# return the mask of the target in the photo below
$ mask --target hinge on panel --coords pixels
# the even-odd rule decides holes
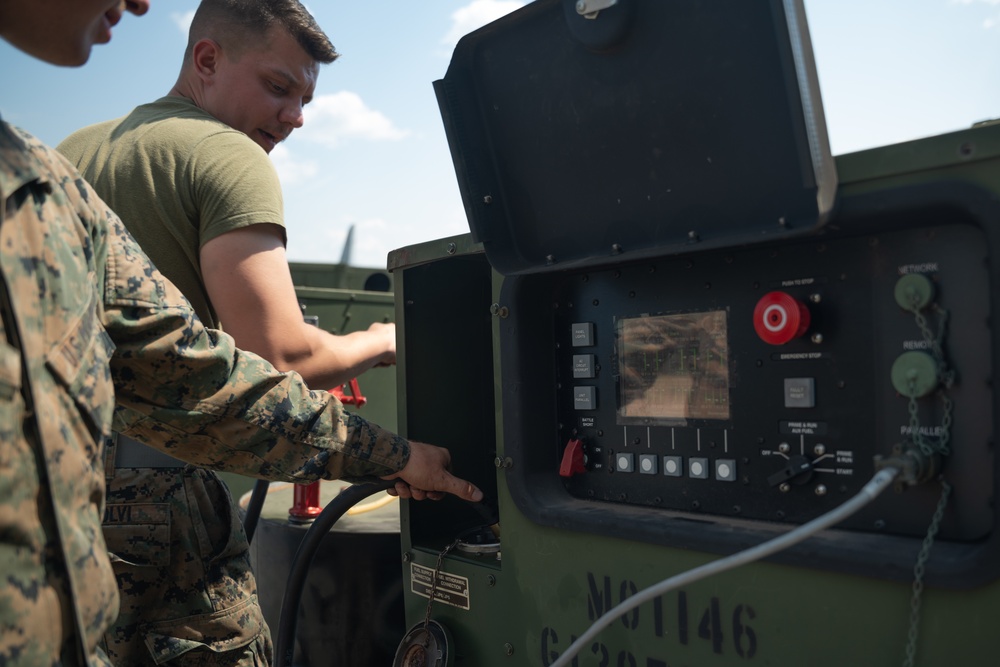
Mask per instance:
[[[618,0],[578,0],[576,3],[576,10],[578,14],[587,19],[596,19],[600,11],[618,4]]]

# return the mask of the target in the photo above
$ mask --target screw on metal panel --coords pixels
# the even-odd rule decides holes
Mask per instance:
[[[828,490],[825,485],[819,484],[815,489],[815,494],[818,496],[824,496],[827,494]]]
[[[488,585],[492,587],[496,585],[496,579],[494,575],[488,575],[487,579]]]
[[[509,643],[505,643],[504,645],[505,653],[507,656],[512,656],[514,653],[514,649],[513,645]]]
[[[411,558],[411,556],[409,552],[404,552],[402,555],[402,559],[404,563],[406,563],[410,562]]]
[[[494,316],[498,314],[500,310],[500,305],[497,303],[495,303],[490,306],[490,313]]]
[[[787,483],[782,483],[779,487],[779,491],[783,493],[785,493],[789,492],[791,488],[789,484]]]
[[[813,303],[820,303],[822,300],[822,296],[818,293],[814,293],[809,296],[809,300]]]
[[[503,461],[501,457],[497,456],[494,461],[494,463],[495,467],[499,469],[503,467]]]
[[[812,343],[817,344],[822,343],[824,339],[822,334],[818,332],[812,334],[810,339]]]
[[[483,202],[488,205],[492,203],[493,199],[491,195],[485,195],[483,198]]]
[[[698,234],[695,230],[692,230],[688,232],[688,237],[689,241],[694,242],[696,242],[700,240],[700,238]]]
[[[498,312],[499,317],[503,318],[507,318],[509,314],[509,309],[505,306],[501,306]]]
[[[556,260],[555,256],[553,254],[550,254],[546,255],[545,260],[548,265],[555,264]]]
[[[788,226],[788,223],[786,218],[782,216],[783,217],[779,217],[778,221],[778,225],[784,228]]]
[[[623,249],[621,245],[617,243],[613,243],[611,249],[612,255],[617,255],[622,253]]]
[[[455,243],[451,242],[452,243],[448,243],[447,250],[447,254],[452,255],[456,253],[457,251],[457,246]]]
[[[816,444],[813,449],[815,455],[820,456],[825,455],[826,451],[825,445],[821,444]]]
[[[973,154],[975,150],[975,146],[972,142],[967,142],[962,144],[959,148],[959,153],[963,156],[969,156]]]

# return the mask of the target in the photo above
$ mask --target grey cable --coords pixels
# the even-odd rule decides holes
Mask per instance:
[[[640,605],[672,590],[718,573],[761,559],[788,548],[849,517],[871,502],[891,484],[899,473],[898,468],[886,467],[877,473],[856,495],[833,510],[778,537],[727,557],[717,560],[664,580],[635,594],[607,612],[595,621],[550,667],[567,667],[575,656],[605,628],[613,623],[616,619]]]

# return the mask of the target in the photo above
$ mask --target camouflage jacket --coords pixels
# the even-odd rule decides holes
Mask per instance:
[[[406,440],[346,412],[327,392],[310,392],[296,373],[281,374],[260,357],[236,349],[227,335],[203,327],[180,292],[157,271],[114,215],[66,160],[33,137],[0,121],[0,442],[0,574],[0,664],[9,665],[103,663],[98,641],[117,613],[117,591],[101,532],[104,499],[103,442],[114,428],[197,465],[276,480],[301,481],[391,474],[405,466],[409,451]]]

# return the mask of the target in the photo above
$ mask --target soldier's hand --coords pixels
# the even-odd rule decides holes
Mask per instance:
[[[471,483],[456,477],[450,473],[450,453],[447,449],[410,440],[410,455],[406,466],[397,473],[382,478],[386,480],[397,480],[395,486],[387,490],[388,494],[410,499],[419,500],[429,499],[440,500],[447,492],[468,501],[475,502],[482,500],[483,492]]]
[[[388,367],[396,364],[396,344],[395,323],[388,323],[374,322],[369,327],[367,331],[373,339],[381,341],[381,347],[383,351],[378,358],[376,365],[378,367]]]

